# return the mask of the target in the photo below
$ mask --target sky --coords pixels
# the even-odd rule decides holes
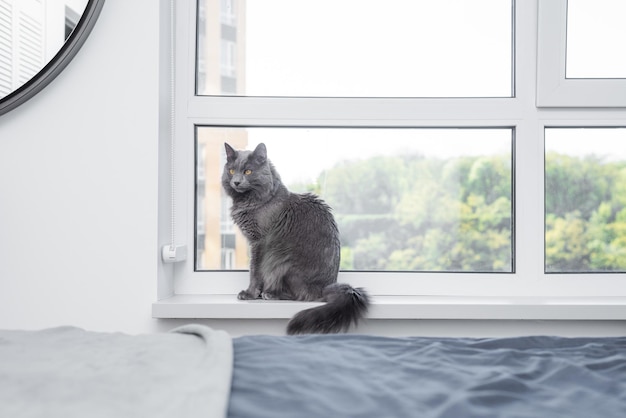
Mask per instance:
[[[626,56],[624,52],[626,37],[626,26],[623,19],[626,15],[626,0],[568,0],[567,52],[566,78],[626,78]]]
[[[626,127],[624,128],[547,128],[545,134],[545,147],[546,151],[554,151],[563,154],[575,156],[595,155],[604,157],[608,161],[626,161]]]
[[[379,97],[455,97],[488,96],[509,97],[511,93],[511,2],[504,0],[448,0],[428,1],[406,0],[326,0],[304,1],[282,0],[247,0],[246,5],[246,95],[294,95]]]

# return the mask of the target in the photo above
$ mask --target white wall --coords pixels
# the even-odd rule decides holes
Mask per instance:
[[[157,325],[150,315],[151,303],[156,299],[157,249],[157,157],[159,86],[159,3],[152,0],[107,0],[90,36],[75,58],[55,80],[29,102],[0,117],[0,328],[19,328],[30,329],[69,324],[93,329],[135,332],[150,330]]]

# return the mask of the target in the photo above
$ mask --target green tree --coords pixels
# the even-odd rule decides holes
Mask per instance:
[[[610,173],[611,167],[604,164],[601,158],[593,155],[580,158],[551,152],[546,155],[545,172],[545,197],[546,213],[562,217],[571,212],[578,211],[582,219],[589,219],[593,211],[604,201],[609,200],[611,189],[613,185],[613,177]]]
[[[626,183],[626,169],[623,162],[608,162],[604,159],[596,156],[577,157],[553,153],[549,153],[546,158],[546,271],[561,272],[622,271],[626,269]]]
[[[342,237],[342,268],[368,270],[467,271],[509,271],[511,267],[511,172],[509,156],[471,157],[444,159],[426,159],[419,155],[408,155],[399,157],[378,157],[355,161],[345,161],[322,173],[318,180],[324,199],[333,207]]]
[[[545,248],[546,270],[550,272],[570,272],[589,271],[590,252],[587,235],[587,223],[582,219],[579,211],[574,211],[567,214],[564,218],[558,217],[553,214],[547,214],[546,219]]]

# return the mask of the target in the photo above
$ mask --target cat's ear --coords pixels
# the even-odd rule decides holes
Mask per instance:
[[[256,160],[257,161],[262,164],[266,162],[267,158],[267,151],[266,147],[264,143],[259,143],[253,152],[253,155]]]
[[[227,143],[224,143],[226,152],[227,160],[228,161],[233,161],[236,159],[237,155],[237,151]]]

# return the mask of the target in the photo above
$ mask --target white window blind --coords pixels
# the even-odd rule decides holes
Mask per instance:
[[[0,89],[5,95],[18,88],[39,72],[45,63],[45,51],[44,38],[46,22],[45,17],[45,6],[42,2],[34,0],[11,1],[5,0],[0,0],[0,51]]]

